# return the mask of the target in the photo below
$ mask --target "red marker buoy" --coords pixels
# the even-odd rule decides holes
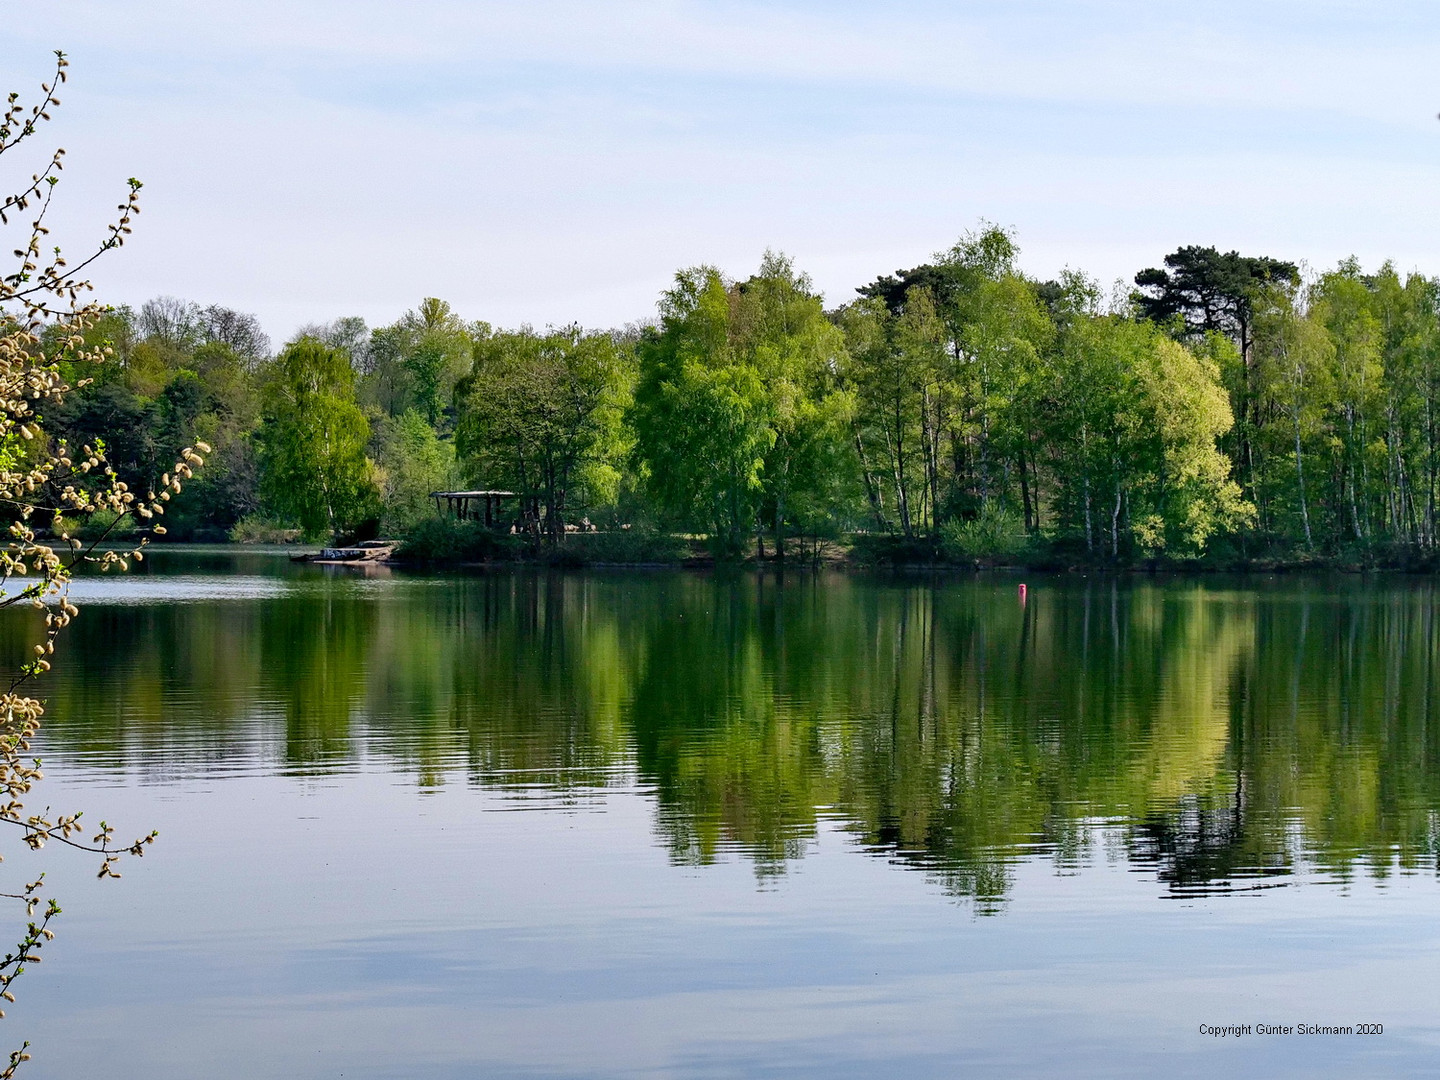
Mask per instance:
[[[1025,604],[1027,597],[1027,587],[1025,583],[1019,583],[1019,599],[1022,606]]]

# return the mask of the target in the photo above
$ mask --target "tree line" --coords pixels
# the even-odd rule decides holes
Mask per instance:
[[[789,258],[770,253],[744,281],[705,265],[679,271],[650,322],[604,332],[572,327],[500,329],[463,318],[433,297],[388,326],[372,328],[354,316],[305,327],[276,352],[251,315],[164,298],[110,311],[89,335],[112,359],[65,375],[92,381],[43,420],[48,435],[75,445],[102,439],[122,478],[140,485],[181,446],[201,437],[215,449],[204,474],[171,512],[171,537],[258,537],[291,529],[310,539],[412,529],[435,513],[429,492],[463,485],[512,491],[503,527],[537,543],[564,544],[567,526],[638,527],[705,538],[717,555],[783,558],[819,542],[853,540],[922,556],[942,550],[978,558],[1062,557],[1097,563],[1160,559],[1422,555],[1436,547],[1440,350],[1440,282],[1387,264],[1368,274],[1351,258],[1320,274],[1283,260],[1184,246],[1110,295],[1077,271],[1041,282],[1020,272],[1013,235],[987,224],[922,266],[880,276],[831,309]]]

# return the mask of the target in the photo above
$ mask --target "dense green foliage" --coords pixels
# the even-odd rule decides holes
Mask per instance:
[[[1435,547],[1440,443],[1440,283],[1387,266],[1367,275],[1352,260],[1313,278],[1283,260],[1185,246],[1136,276],[1136,291],[1107,301],[1083,274],[1036,282],[1018,271],[1012,236],[987,225],[921,266],[876,278],[852,301],[831,310],[787,258],[767,253],[756,274],[739,282],[706,265],[680,271],[652,323],[619,331],[493,329],[430,297],[392,325],[371,330],[357,317],[306,327],[275,358],[251,317],[163,298],[107,317],[91,336],[115,349],[116,362],[71,374],[95,380],[46,420],[49,431],[74,443],[103,439],[122,476],[140,479],[197,434],[216,450],[171,533],[178,537],[260,536],[286,527],[312,536],[411,531],[437,513],[431,491],[467,487],[508,491],[498,526],[521,550],[574,544],[579,534],[628,526],[704,539],[718,556],[790,557],[845,538],[890,557],[1109,563],[1144,560],[1427,561]]]
[[[618,480],[617,462],[621,446],[621,411],[629,380],[615,341],[607,334],[586,334],[574,327],[540,336],[527,329],[513,333],[486,333],[483,327],[474,337],[472,372],[457,385],[455,400],[459,420],[454,444],[461,457],[493,487],[514,491],[520,498],[520,524],[525,531],[543,529],[553,541],[562,537],[572,510],[613,504]]]
[[[675,524],[708,532],[718,552],[734,555],[757,530],[773,532],[777,554],[783,555],[786,531],[820,529],[846,510],[845,496],[853,478],[846,432],[853,412],[852,397],[839,386],[845,364],[845,343],[804,276],[796,276],[788,260],[768,254],[757,276],[737,285],[728,285],[716,269],[705,267],[683,272],[661,302],[661,325],[644,333],[638,345],[639,377],[632,414],[640,476],[658,511]]]

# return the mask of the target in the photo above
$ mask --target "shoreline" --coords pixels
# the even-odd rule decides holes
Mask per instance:
[[[1283,576],[1314,574],[1423,576],[1440,573],[1440,553],[1380,553],[1368,558],[1353,556],[1178,559],[1147,559],[1130,562],[1089,561],[1056,553],[1039,554],[1033,559],[973,558],[907,558],[897,551],[878,558],[873,548],[862,555],[838,546],[816,558],[812,554],[778,559],[773,556],[718,559],[695,540],[653,535],[636,537],[636,558],[625,558],[627,543],[603,545],[604,551],[586,552],[584,541],[536,551],[516,545],[486,543],[482,551],[463,545],[406,551],[404,542],[388,557],[351,560],[323,560],[316,558],[328,545],[320,544],[150,540],[149,550],[158,553],[168,549],[266,551],[286,553],[293,561],[336,566],[365,565],[414,570],[493,570],[503,568],[665,570],[748,570],[752,571],[935,574],[1041,574],[1051,576],[1183,576],[1250,575]]]

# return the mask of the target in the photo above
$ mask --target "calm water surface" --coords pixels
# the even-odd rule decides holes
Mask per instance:
[[[77,582],[83,606],[48,684],[45,800],[162,838],[119,882],[94,882],[92,864],[43,853],[67,908],[46,964],[25,977],[4,1029],[34,1042],[33,1077],[854,1077],[1254,1075],[1431,1075],[1440,1056],[1440,720],[1436,709],[1437,591],[1429,580],[1283,579],[1180,581],[1032,578],[1022,605],[1015,577],[927,580],[626,573],[370,577],[290,564],[282,553],[164,550],[127,578]],[[1205,1037],[1201,1024],[1384,1024],[1383,1036]],[[0,647],[19,652],[24,626],[0,622]],[[41,862],[16,852],[5,867],[26,874]]]

